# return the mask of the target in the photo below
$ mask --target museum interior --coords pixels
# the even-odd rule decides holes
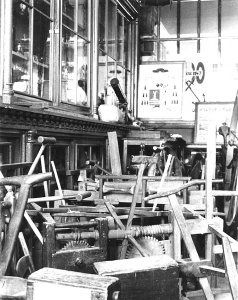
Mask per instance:
[[[79,299],[86,300],[159,300],[238,299],[238,218],[237,214],[238,176],[238,0],[0,0],[0,299],[25,300]]]

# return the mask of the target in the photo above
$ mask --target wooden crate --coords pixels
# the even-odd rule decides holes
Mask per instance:
[[[120,284],[119,279],[112,277],[106,277],[93,274],[88,274],[70,271],[68,271],[50,268],[43,268],[31,274],[28,279],[27,286],[27,300],[50,300],[54,299],[61,300],[65,300],[69,299],[72,300],[76,299],[85,300],[109,300],[116,299],[115,296],[119,293],[120,289]]]
[[[97,274],[105,276],[114,276],[120,279],[121,287],[120,300],[179,300],[179,271],[177,262],[167,255],[162,255],[156,256],[111,261],[99,262],[93,263]]]

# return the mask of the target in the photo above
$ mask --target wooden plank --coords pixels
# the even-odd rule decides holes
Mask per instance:
[[[218,277],[222,277],[224,278],[226,274],[224,269],[217,268],[210,266],[200,266],[201,275],[202,274],[203,274],[207,276],[214,275]]]
[[[207,220],[211,220],[213,216],[214,204],[214,198],[212,195],[212,181],[215,177],[216,157],[216,124],[212,122],[208,124],[207,141],[207,148],[206,169],[205,173],[206,179],[205,177],[206,183],[206,187],[205,192],[206,190],[205,211],[205,217]],[[213,252],[212,254],[213,244],[213,238],[211,234],[205,236],[205,258],[214,261],[215,258]]]
[[[52,253],[54,252],[55,248],[55,235],[54,224],[45,222],[43,224],[43,236],[44,240],[43,247],[43,267],[52,267]]]
[[[217,235],[222,239],[224,237],[228,238],[229,242],[234,243],[238,248],[238,242],[230,236],[224,232],[215,225],[211,224],[209,224],[209,229]]]
[[[122,173],[120,157],[118,145],[117,135],[116,132],[108,132],[109,149],[110,155],[111,170],[113,175],[122,175]]]
[[[194,244],[191,236],[187,228],[185,220],[175,195],[171,195],[167,197],[169,197],[170,203],[171,206],[175,217],[179,227],[185,244],[190,257],[192,261],[200,261],[200,259]],[[207,278],[199,278],[199,282],[204,292],[204,294],[207,300],[214,300],[214,296],[213,295]]]
[[[231,250],[230,243],[227,237],[223,237],[222,240],[223,251],[224,253],[226,270],[230,287],[231,292],[233,300],[238,300],[238,275],[233,255]]]

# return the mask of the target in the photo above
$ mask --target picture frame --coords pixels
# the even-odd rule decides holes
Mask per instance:
[[[194,143],[199,144],[207,144],[207,135],[208,123],[215,122],[217,130],[217,134],[216,141],[217,144],[223,144],[224,140],[222,135],[220,135],[218,131],[220,126],[225,124],[230,127],[231,120],[234,104],[234,102],[196,102],[195,105],[195,126]]]
[[[183,100],[185,63],[184,61],[168,62],[156,62],[145,62],[139,66],[138,105],[138,109],[137,114],[139,119],[162,120],[182,120],[182,104]]]

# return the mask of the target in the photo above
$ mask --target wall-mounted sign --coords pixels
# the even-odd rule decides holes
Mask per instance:
[[[207,144],[207,135],[208,123],[212,121],[216,124],[217,130],[217,138],[216,142],[219,144],[223,144],[223,137],[218,132],[219,127],[226,123],[230,127],[232,113],[233,111],[234,102],[199,102],[195,104],[195,137],[194,142],[196,143]]]
[[[139,66],[139,77],[138,100],[138,118],[145,119],[182,119],[182,105],[184,82],[184,62],[147,62]]]

